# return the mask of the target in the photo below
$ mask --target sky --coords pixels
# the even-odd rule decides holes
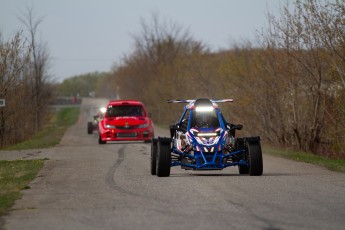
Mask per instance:
[[[97,71],[102,72],[109,72],[115,64],[119,64],[124,55],[130,55],[134,48],[134,41],[133,36],[140,34],[142,28],[140,23],[141,19],[150,24],[153,14],[157,14],[162,22],[166,21],[175,23],[181,28],[187,31],[196,41],[200,41],[212,51],[230,48],[234,43],[240,43],[247,40],[254,40],[258,30],[267,27],[267,11],[279,17],[282,5],[286,4],[286,0],[96,0],[0,0],[0,31],[2,35],[2,40],[6,41],[18,31],[26,28],[18,18],[27,13],[27,8],[33,8],[34,18],[43,18],[37,32],[39,42],[46,45],[50,58],[49,73],[55,81],[60,82],[69,77]]]

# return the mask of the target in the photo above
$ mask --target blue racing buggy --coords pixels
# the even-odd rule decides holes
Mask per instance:
[[[235,137],[235,131],[242,129],[243,125],[235,125],[230,123],[225,120],[217,104],[223,102],[232,102],[232,99],[211,100],[206,98],[202,98],[194,100],[180,100],[166,101],[169,103],[189,103],[184,108],[183,114],[178,122],[170,126],[170,137],[163,137],[153,138],[151,145],[151,174],[160,177],[168,177],[170,174],[170,168],[176,166],[181,166],[182,169],[191,170],[221,170],[227,167],[234,166],[238,166],[239,174],[248,174],[254,176],[262,175],[263,171],[263,166],[262,153],[259,136],[245,137]]]

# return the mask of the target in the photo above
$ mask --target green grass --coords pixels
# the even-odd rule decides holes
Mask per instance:
[[[21,150],[28,149],[43,148],[47,148],[52,147],[60,143],[61,139],[68,128],[72,125],[77,122],[79,116],[80,108],[78,107],[62,108],[58,109],[51,119],[49,123],[39,132],[31,138],[32,139],[4,148],[7,150]]]
[[[5,214],[10,208],[14,204],[15,200],[21,197],[20,191],[24,189],[30,189],[29,182],[34,179],[38,172],[43,166],[45,159],[41,159],[37,160],[27,160],[5,161],[0,161],[0,216]],[[38,148],[43,148],[52,147],[59,143],[64,134],[69,127],[77,122],[80,109],[75,107],[63,108],[58,109],[49,122],[44,128],[31,139],[6,148],[8,150],[20,150]]]
[[[40,169],[43,167],[44,162],[43,158],[39,160],[27,160],[5,161],[0,161],[0,216],[6,213],[9,209],[14,204],[15,200],[21,197],[20,191],[24,189],[30,189],[29,182],[34,179]]]
[[[284,149],[280,149],[268,146],[263,146],[263,152],[268,154],[285,158],[297,161],[309,163],[321,166],[333,171],[341,172],[345,172],[345,160],[341,159],[331,159],[326,157],[300,151],[295,151]]]

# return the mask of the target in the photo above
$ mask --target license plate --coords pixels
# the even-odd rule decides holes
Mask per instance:
[[[137,133],[117,133],[117,135],[115,136],[120,137],[137,137]]]

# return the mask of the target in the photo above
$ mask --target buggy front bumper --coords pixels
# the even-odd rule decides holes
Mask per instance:
[[[185,153],[173,148],[172,151],[173,153],[172,158],[171,167],[177,166],[181,166],[181,167],[186,169],[201,170],[221,170],[228,167],[240,165],[247,166],[249,165],[247,161],[241,157],[245,154],[245,150],[243,149],[235,151],[225,154],[221,151],[216,152],[211,154],[209,153],[198,152],[194,152],[194,154]]]

